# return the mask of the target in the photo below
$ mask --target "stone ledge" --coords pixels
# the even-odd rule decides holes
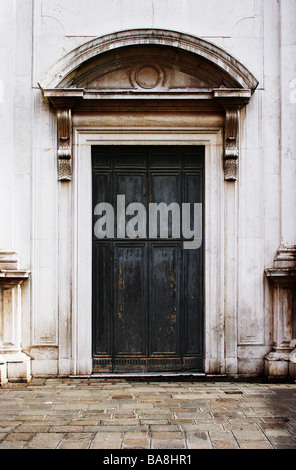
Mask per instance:
[[[287,268],[281,267],[277,267],[279,268],[271,268],[265,269],[266,276],[273,281],[273,280],[278,281],[290,279],[292,282],[296,282],[296,268],[292,267],[291,268],[285,267]]]
[[[0,287],[4,289],[10,289],[16,287],[16,286],[21,284],[24,280],[28,279],[30,272],[29,270],[2,270],[4,269],[0,270]]]

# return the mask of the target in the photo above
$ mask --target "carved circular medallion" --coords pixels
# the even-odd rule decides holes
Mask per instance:
[[[149,89],[154,88],[159,84],[160,78],[160,74],[158,70],[154,67],[152,66],[146,66],[144,65],[137,70],[135,74],[135,79],[137,84],[142,88]]]
[[[155,88],[163,83],[164,79],[164,73],[162,69],[157,65],[143,64],[145,65],[139,65],[133,68],[130,78],[133,85],[137,88],[147,89],[147,90]]]

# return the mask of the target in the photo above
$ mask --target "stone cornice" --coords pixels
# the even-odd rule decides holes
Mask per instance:
[[[25,280],[29,278],[30,272],[29,270],[0,270],[0,287],[4,289],[5,290],[13,288],[19,285]]]
[[[15,287],[21,284],[24,280],[28,279],[31,271],[20,269],[20,263],[15,251],[11,250],[0,250],[0,288],[6,289],[10,289]]]

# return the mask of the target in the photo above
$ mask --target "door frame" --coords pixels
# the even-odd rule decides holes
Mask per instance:
[[[235,232],[231,224],[225,224],[227,213],[225,202],[225,194],[229,202],[233,214],[233,201],[235,186],[224,181],[223,172],[223,128],[219,125],[209,128],[177,128],[172,129],[163,127],[136,130],[128,127],[112,128],[95,126],[93,122],[89,127],[83,126],[80,119],[79,126],[73,126],[74,165],[72,195],[61,190],[59,200],[64,214],[70,214],[61,219],[61,224],[65,227],[71,227],[71,255],[72,307],[71,330],[69,339],[72,359],[68,365],[73,375],[92,374],[92,219],[91,215],[92,201],[92,184],[91,146],[119,144],[125,145],[203,145],[205,149],[205,215],[204,284],[205,288],[204,307],[204,330],[205,374],[218,374],[225,373],[226,367],[224,343],[226,331],[225,320],[229,322],[231,318],[224,319],[225,306],[224,301],[225,280],[224,271],[225,267],[224,236],[227,241],[227,246],[231,246]],[[69,266],[69,250],[60,250],[60,266]],[[236,330],[233,320],[227,329]],[[67,366],[60,355],[60,367]],[[229,285],[233,280],[228,269],[228,281]],[[228,194],[224,187],[231,188]],[[235,337],[231,344],[235,346]]]

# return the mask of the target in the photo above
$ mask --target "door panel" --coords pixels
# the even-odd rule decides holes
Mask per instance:
[[[197,249],[184,249],[182,225],[182,203],[190,203],[190,230],[194,229],[193,203],[203,203],[203,173],[204,147],[134,146],[93,146],[92,151],[93,177],[93,228],[102,214],[95,213],[95,206],[102,202],[110,203],[114,209],[114,237],[99,239],[93,230],[93,372],[113,371],[117,372],[142,371],[203,370],[203,244]],[[165,203],[161,211],[149,212],[149,205]],[[153,231],[148,224],[157,219],[157,232]],[[139,231],[140,211],[143,222]],[[142,203],[142,208],[136,205],[128,206],[134,203]]]
[[[114,354],[127,356],[132,355],[140,355],[145,356],[146,352],[146,313],[147,304],[146,300],[147,294],[146,272],[145,265],[146,261],[145,250],[145,244],[135,244],[130,246],[116,244],[114,248],[115,254],[115,260],[114,269],[115,273],[114,280],[114,292],[115,296],[114,317]]]
[[[179,298],[180,282],[180,255],[179,244],[172,245],[159,243],[157,244],[151,243],[150,266],[150,289],[149,293],[150,303],[150,355],[176,355],[180,356],[180,312]]]
[[[113,303],[111,294],[113,281],[112,276],[112,268],[113,264],[111,243],[102,243],[93,245],[93,256],[96,261],[93,265],[93,278],[95,282],[93,286],[97,294],[93,296],[93,311],[96,313],[93,316],[93,351],[94,355],[102,355],[111,356],[112,352],[110,340],[111,338],[110,331],[111,333],[113,310]]]
[[[203,306],[200,300],[203,296],[202,288],[202,284],[200,281],[200,272],[199,267],[202,263],[201,256],[201,250],[184,250],[183,254],[184,258],[184,302],[183,306],[184,312],[184,354],[187,355],[193,354],[200,355],[202,354],[202,338],[203,332],[201,326],[201,320],[203,312]]]

